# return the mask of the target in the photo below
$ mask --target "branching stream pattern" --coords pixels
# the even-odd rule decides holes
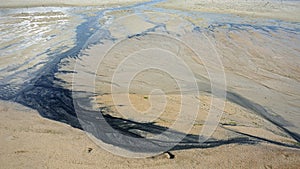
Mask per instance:
[[[214,40],[220,54],[226,56],[226,50],[237,56],[241,62],[235,67],[226,67],[229,60],[224,60],[225,67],[243,74],[243,64],[242,59],[246,57],[251,58],[251,54],[266,55],[277,55],[284,58],[286,54],[300,58],[299,46],[300,38],[300,24],[275,20],[258,19],[255,21],[231,15],[180,11],[160,8],[153,6],[161,0],[154,1],[121,7],[103,9],[95,7],[57,8],[52,7],[21,9],[0,9],[1,20],[0,35],[1,39],[0,54],[1,63],[0,68],[0,99],[19,103],[36,110],[44,117],[65,123],[77,128],[81,128],[74,109],[81,109],[86,113],[85,122],[95,120],[95,114],[89,110],[85,110],[79,105],[74,105],[73,101],[70,81],[58,77],[58,75],[77,73],[70,68],[63,69],[71,65],[68,60],[82,59],[82,51],[95,44],[100,44],[106,41],[116,42],[118,38],[113,36],[109,30],[104,27],[109,24],[114,20],[113,16],[108,16],[107,13],[127,10],[137,14],[147,11],[162,13],[175,14],[187,18],[204,18],[201,25],[196,22],[191,22],[191,31],[205,33]],[[260,103],[260,99],[256,102],[246,94],[237,90],[229,85],[227,93],[227,100],[253,112],[282,130],[288,137],[293,138],[296,142],[300,143],[300,126],[294,122],[299,120],[300,106],[288,102],[294,99],[300,100],[300,76],[299,67],[290,64],[284,65],[291,68],[278,75],[277,71],[284,68],[269,66],[265,72],[272,72],[281,79],[288,78],[292,87],[283,91],[270,87],[268,83],[260,84],[266,86],[266,90],[278,91],[285,102],[279,103],[288,107],[286,116],[277,112],[285,113],[280,109],[268,107],[264,103]],[[95,136],[105,142],[138,152],[143,145],[136,143],[120,142],[111,132],[101,125],[101,120],[105,120],[116,130],[126,135],[139,138],[143,136],[130,132],[133,128],[150,133],[156,134],[165,131],[166,127],[160,126],[153,123],[141,123],[104,114],[102,119],[97,119],[98,128],[102,130],[103,136]],[[202,144],[198,143],[198,136],[189,134],[178,144],[174,146],[173,150],[196,148],[205,148],[234,143],[245,144],[255,144],[262,141],[284,146],[300,148],[295,144],[289,144],[230,130],[234,135],[234,137],[219,139],[212,138]],[[133,35],[128,35],[128,38],[145,35],[152,32],[161,31],[167,34],[171,33],[165,23],[151,21],[148,17],[143,20],[156,26]],[[232,39],[235,35],[242,38],[247,34],[250,41],[255,41],[259,44],[265,44],[265,48],[271,49],[262,54],[261,49],[253,50],[246,48],[248,44],[240,45],[238,40]],[[264,65],[263,60],[256,59],[252,62],[258,65],[254,71],[259,76],[259,65]],[[166,146],[173,143],[163,143],[152,141],[155,145]],[[171,135],[186,135],[175,131]],[[96,93],[85,93],[85,96],[92,96]],[[99,112],[105,112],[107,108],[102,108]],[[290,97],[281,94],[285,91]],[[84,98],[88,105],[89,98]],[[261,83],[254,78],[255,83]],[[282,48],[276,49],[276,45]],[[278,81],[279,87],[282,81]],[[210,93],[209,88],[205,92]],[[101,19],[106,21],[100,23]],[[277,104],[276,100],[272,104]],[[226,79],[230,81],[235,79]],[[292,74],[289,70],[293,70]],[[156,151],[148,150],[143,151]]]

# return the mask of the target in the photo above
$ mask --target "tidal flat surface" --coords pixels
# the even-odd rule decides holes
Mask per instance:
[[[260,142],[266,142],[282,146],[299,148],[300,134],[300,67],[300,23],[276,19],[256,18],[228,14],[168,9],[155,5],[161,1],[152,1],[128,6],[107,8],[101,7],[46,7],[7,9],[1,9],[0,14],[1,29],[0,60],[0,99],[19,103],[36,110],[44,117],[69,124],[74,127],[84,129],[90,124],[79,122],[77,117],[84,121],[93,121],[101,127],[101,120],[105,120],[116,130],[129,136],[149,138],[149,142],[157,142],[151,137],[171,127],[172,131],[167,137],[184,137],[183,141],[175,146],[174,150],[211,147],[233,143],[256,144]],[[218,118],[218,123],[208,142],[198,143],[198,134],[205,127],[210,108],[214,106],[211,101],[213,97],[224,100],[226,106],[220,108],[223,113]],[[177,118],[183,96],[188,101],[185,106],[190,107],[199,102],[199,109],[195,110],[197,116],[190,128],[180,132],[189,121],[183,121],[177,126],[171,126]],[[95,137],[105,142],[135,151],[143,146],[134,141],[120,143],[111,133],[115,131],[103,127],[103,135]],[[226,100],[213,93],[211,83],[213,79],[221,74],[209,74],[219,70],[225,75]],[[144,70],[144,66],[153,62],[159,67],[167,67],[170,73],[152,69]],[[128,93],[126,83],[129,77],[137,68],[142,71],[134,77]],[[221,65],[213,65],[215,54],[220,58]],[[184,83],[183,89],[176,85],[176,80]],[[120,98],[121,105],[114,102],[114,97]],[[178,64],[175,58],[182,60],[186,64]],[[128,56],[132,56],[130,61],[122,63]],[[130,102],[125,102],[122,98],[130,98]],[[182,71],[184,66],[189,67],[188,71]],[[111,92],[114,86],[118,92]],[[194,75],[192,79],[187,78],[190,74]],[[119,69],[120,62],[125,65]],[[193,86],[194,79],[198,87]],[[80,114],[76,114],[76,110],[80,110]],[[117,80],[113,79],[116,72]],[[101,112],[101,117],[95,112]],[[159,91],[152,91],[158,87]],[[164,142],[161,147],[167,146]]]

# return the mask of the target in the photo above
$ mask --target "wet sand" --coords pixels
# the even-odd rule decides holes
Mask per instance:
[[[44,6],[42,7],[52,6],[50,7],[57,6],[61,7],[66,6],[104,6],[121,5],[119,4],[126,5],[133,4],[139,2],[145,2],[145,0],[117,0],[113,1],[107,0],[89,0],[82,2],[84,1],[76,0],[67,1],[55,0],[48,1],[40,0],[28,0],[18,1],[12,0],[8,0],[6,1],[1,3],[0,7],[7,8],[13,8],[32,7],[39,7]]]
[[[299,54],[299,25],[293,13],[300,8],[291,4],[268,3],[251,14],[250,9],[257,5],[261,6],[260,2],[238,4],[233,2],[225,9],[222,1],[201,1],[202,5],[196,5],[194,1],[174,1],[155,4],[134,5],[129,8],[112,8],[107,10],[103,7],[64,7],[5,9],[1,18],[1,36],[4,40],[1,44],[1,70],[0,96],[1,100],[0,107],[0,143],[1,147],[0,158],[2,168],[169,168],[297,168],[300,162],[299,143],[300,139],[299,112],[300,89]],[[76,107],[72,106],[77,100],[83,99],[82,106],[84,118],[90,118],[95,125],[100,117],[91,114],[100,110],[105,119],[122,132],[134,135],[150,138],[159,130],[171,127],[178,117],[182,97],[189,101],[183,104],[190,108],[197,102],[200,106],[198,111],[187,111],[197,115],[189,131],[181,130],[190,122],[183,119],[176,129],[178,135],[187,134],[189,135],[169,152],[176,157],[170,160],[170,155],[166,154],[148,158],[134,159],[116,156],[98,146],[80,129],[81,125],[76,117]],[[204,143],[197,143],[199,133],[205,126],[205,122],[212,104],[212,91],[207,67],[213,72],[221,68],[214,66],[215,60],[211,56],[212,49],[220,56],[226,77],[226,97],[224,111],[216,128],[210,139]],[[132,80],[129,93],[125,92],[127,75],[149,64],[154,60],[157,66],[171,65],[168,70],[179,76],[172,78],[170,74],[155,70],[145,70],[137,74]],[[187,64],[195,78],[199,91],[195,92],[188,74],[165,50],[173,53]],[[116,71],[117,81],[110,81],[120,61],[130,55],[133,59]],[[173,84],[174,80],[185,81],[181,96],[178,86]],[[158,51],[150,50],[134,53],[140,49],[160,47]],[[290,11],[282,15],[273,15],[277,10]],[[113,97],[119,98],[120,104],[114,102]],[[115,86],[116,93],[111,92],[111,86]],[[150,93],[156,88],[163,89],[154,93]],[[192,49],[196,50],[201,57],[197,57]],[[10,25],[19,25],[11,31]],[[128,146],[134,146],[139,143],[131,142]],[[125,102],[123,98],[129,98],[130,102]],[[105,134],[110,132],[103,128]],[[183,42],[190,45],[189,49]],[[77,5],[83,5],[72,0]],[[119,144],[117,139],[113,144]]]

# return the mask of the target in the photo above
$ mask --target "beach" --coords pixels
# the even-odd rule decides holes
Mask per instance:
[[[25,0],[21,1],[13,0],[9,0],[1,3],[1,7],[7,8],[11,8],[18,7],[16,8],[25,7],[38,7],[45,6],[43,7],[52,6],[61,6],[59,7],[68,6],[104,6],[121,5],[125,5],[132,4],[140,2],[142,2],[145,0],[117,0],[111,1],[107,0],[101,1],[89,0],[82,2],[84,1],[75,0],[67,1],[55,0],[51,1],[35,0]]]
[[[296,1],[220,1],[216,0],[186,1],[171,0],[167,1],[89,1],[81,2],[76,0],[62,3],[61,1],[9,1],[1,4],[0,80],[0,144],[1,148],[0,157],[1,168],[297,168],[300,163],[300,128],[299,124],[300,96],[300,50],[298,45],[300,41],[300,26],[298,16],[300,3]]]
[[[186,10],[195,11],[225,13],[232,14],[254,18],[260,17],[265,18],[284,20],[294,21],[295,22],[299,22],[299,20],[296,16],[297,13],[299,13],[299,3],[296,1],[288,1],[272,0],[268,1],[254,0],[249,1],[245,0],[210,0],[212,1],[206,0],[191,0],[187,1],[174,0],[159,4],[159,6],[168,8]]]
[[[170,159],[165,155],[161,155],[156,157],[143,159],[134,159],[126,158],[114,155],[100,148],[92,141],[81,130],[75,129],[65,124],[41,118],[36,111],[24,107],[20,105],[8,102],[1,102],[1,133],[0,137],[1,153],[0,158],[1,164],[3,169],[16,168],[110,168],[167,168],[165,167],[180,168],[184,167],[191,168],[280,168],[298,168],[300,154],[298,149],[285,148],[269,144],[253,145],[241,145],[237,144],[225,145],[215,148],[182,150],[171,152],[175,155],[175,159]]]

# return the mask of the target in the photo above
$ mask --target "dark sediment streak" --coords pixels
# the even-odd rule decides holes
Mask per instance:
[[[231,92],[227,92],[227,98],[228,100],[241,106],[256,113],[258,115],[262,117],[270,122],[286,133],[294,139],[299,142],[300,142],[300,135],[289,130],[285,127],[283,126],[290,125],[288,122],[281,117],[277,115],[275,116],[271,115],[264,107],[245,98],[235,93]]]

